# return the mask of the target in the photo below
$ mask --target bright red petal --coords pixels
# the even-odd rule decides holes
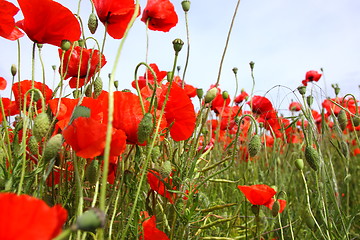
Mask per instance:
[[[149,23],[148,26],[150,30],[153,30],[167,32],[173,27],[176,26],[176,25],[178,21],[178,17],[174,9],[174,7],[172,3],[168,0],[148,0],[147,4],[143,12],[143,14],[141,20],[146,23],[149,19]]]
[[[0,77],[0,90],[4,90],[5,89],[7,85],[7,81],[2,77]]]
[[[238,186],[239,189],[245,196],[250,202],[251,204],[256,205],[263,205],[269,202],[271,199],[276,193],[276,191],[272,188],[266,185],[262,184],[258,185],[254,185],[250,186],[243,185],[245,186]]]
[[[165,233],[158,229],[157,230],[156,224],[156,220],[155,216],[152,216],[152,217],[144,221],[142,225],[143,229],[143,236],[140,237],[140,239],[147,240],[167,240],[169,239]]]

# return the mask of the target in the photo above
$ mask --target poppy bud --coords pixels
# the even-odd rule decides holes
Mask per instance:
[[[254,68],[254,64],[255,64],[252,60],[249,64],[252,71]]]
[[[299,92],[302,96],[306,94],[306,86],[300,86],[297,88]]]
[[[89,84],[87,88],[86,86],[85,92],[85,96],[88,97],[92,97],[92,86],[90,85]]]
[[[171,172],[172,172],[172,168],[171,163],[170,161],[165,161],[161,166],[159,170],[159,172],[162,178],[166,178],[166,177],[170,176]]]
[[[38,142],[44,137],[49,130],[51,125],[51,124],[50,120],[48,116],[45,112],[42,112],[35,118],[33,127],[32,131],[32,135],[35,137]]]
[[[57,134],[55,135],[49,139],[49,140],[46,144],[45,149],[43,155],[43,160],[46,162],[50,161],[50,160],[55,158],[61,148],[61,147],[63,143],[63,138],[61,134]]]
[[[296,159],[295,161],[295,165],[298,170],[302,170],[304,168],[304,164],[303,159]]]
[[[89,16],[88,23],[88,27],[91,33],[93,34],[95,33],[98,26],[98,20],[95,14],[93,13],[92,12]]]
[[[29,138],[28,145],[29,149],[31,153],[32,154],[36,156],[39,154],[39,149],[38,142],[34,136],[32,136]]]
[[[203,89],[199,88],[197,88],[196,91],[197,96],[200,100],[203,96],[203,93],[204,95]]]
[[[79,98],[81,96],[81,92],[78,88],[77,90],[75,90],[72,92],[74,99]]]
[[[61,48],[64,52],[65,51],[69,50],[71,46],[71,42],[68,40],[62,40],[61,44]]]
[[[85,212],[77,219],[76,224],[76,229],[84,231],[93,232],[98,228],[103,228],[105,225],[105,213],[101,211],[102,210],[95,208],[93,208]]]
[[[320,161],[320,157],[317,151],[311,146],[306,146],[305,149],[305,158],[308,163],[313,170],[317,171],[319,162]]]
[[[84,48],[85,46],[85,40],[83,39],[79,39],[77,42],[80,47]]]
[[[340,141],[340,149],[343,155],[347,158],[349,157],[349,149],[348,144],[344,141]]]
[[[211,88],[210,91],[209,89],[205,95],[205,103],[209,103],[216,97],[218,89],[215,87]]]
[[[154,146],[152,150],[151,155],[152,159],[155,160],[159,159],[159,158],[161,154],[160,147],[158,146]]]
[[[339,87],[335,87],[334,89],[336,97],[337,95],[338,97],[339,91],[340,93],[340,88]]]
[[[347,118],[346,112],[345,112],[342,108],[338,114],[337,118],[339,125],[341,129],[341,130],[345,130],[347,126],[348,119]]]
[[[103,83],[101,78],[100,77],[96,77],[96,78],[94,82],[94,98],[97,98],[101,93],[103,89]]]
[[[248,150],[250,157],[252,157],[256,156],[259,151],[260,151],[261,145],[261,140],[259,135],[254,135],[250,140],[249,144],[248,145]]]
[[[85,179],[88,180],[91,185],[95,185],[95,184],[97,180],[97,176],[99,165],[99,161],[94,159],[86,168],[85,173]]]
[[[222,94],[223,99],[225,100],[229,98],[229,93],[227,91],[223,91]]]
[[[238,70],[237,66],[236,68],[235,66],[232,70],[235,75],[237,74]]]
[[[190,3],[192,3],[188,0],[185,0],[181,2],[182,7],[184,12],[188,12],[190,8]]]
[[[354,126],[356,127],[360,125],[360,117],[356,115],[355,114],[352,118]]]
[[[143,143],[147,140],[151,133],[153,129],[153,117],[151,113],[145,113],[145,114],[139,125],[138,130],[138,141],[139,143]]]
[[[275,201],[272,207],[271,212],[273,217],[276,217],[278,214],[280,209],[280,205],[278,201]]]
[[[119,84],[117,80],[115,80],[114,83],[115,88],[118,89],[118,84]]]
[[[52,65],[53,72],[54,71],[56,70],[56,65]]]
[[[15,64],[12,64],[11,67],[11,72],[12,76],[15,76],[17,73],[17,68]]]
[[[181,51],[182,47],[184,44],[184,43],[181,39],[177,38],[178,39],[173,40],[173,47],[175,51],[176,54]]]
[[[311,107],[311,106],[313,102],[313,97],[314,96],[310,95],[308,96],[307,96],[306,100],[309,107]]]

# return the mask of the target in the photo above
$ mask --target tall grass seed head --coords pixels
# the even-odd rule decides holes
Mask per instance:
[[[250,157],[253,157],[257,155],[261,148],[261,141],[260,136],[256,134],[257,135],[252,136],[248,145],[248,150]]]
[[[138,130],[138,142],[141,143],[145,142],[150,136],[152,132],[153,128],[153,117],[151,113],[145,113],[145,114],[139,125]]]
[[[40,142],[42,138],[46,135],[49,130],[51,126],[51,122],[48,115],[44,112],[39,113],[34,120],[33,128],[32,130],[32,134],[36,139],[39,143]]]
[[[318,153],[313,147],[308,145],[308,146],[305,147],[305,158],[310,167],[314,170],[317,171],[319,165],[320,157]]]

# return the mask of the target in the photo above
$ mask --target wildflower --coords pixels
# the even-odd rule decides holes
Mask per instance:
[[[156,227],[156,218],[155,216],[149,217],[149,214],[146,212],[141,212],[141,215],[144,215],[145,220],[142,223],[142,230],[141,234],[139,238],[141,240],[167,240],[169,239],[165,233],[160,230]]]
[[[10,40],[15,40],[23,36],[24,35],[19,29],[15,27],[15,24],[14,15],[16,15],[19,10],[15,5],[9,2],[4,0],[0,0],[0,36]]]
[[[0,212],[2,213],[0,217],[1,224],[0,225],[0,239],[33,239],[50,240],[57,236],[61,231],[61,229],[67,218],[67,211],[59,205],[55,205],[54,207],[50,207],[43,201],[27,195],[17,195],[13,193],[0,193]]]
[[[244,185],[242,186],[238,186],[239,190],[243,193],[250,203],[254,205],[263,205],[268,204],[271,199],[276,193],[276,191],[272,188],[267,185],[261,184],[259,185],[254,185],[248,186]]]
[[[277,199],[278,202],[280,206],[278,213],[282,213],[284,210],[286,206],[286,202],[287,204],[286,200],[281,199]],[[271,211],[275,202],[275,199],[273,198],[271,198],[269,202],[264,205],[266,207],[270,209]]]
[[[71,78],[69,84],[71,88],[77,88],[81,87],[89,81],[94,75],[96,73],[106,64],[106,60],[104,56],[98,50],[88,49],[83,48],[79,46],[77,46],[72,49],[71,48],[65,52],[64,57],[62,61],[62,65],[60,68],[60,72],[61,74],[65,73],[64,79]],[[63,50],[59,49],[59,55],[61,59],[62,51]]]
[[[172,179],[170,174],[170,176],[165,178],[161,178],[160,173],[156,171],[150,169],[147,175],[147,181],[149,184],[151,189],[159,194],[164,197],[168,199],[171,204],[173,204],[177,194],[169,192],[168,190],[176,190],[176,189],[175,185],[173,188],[172,183]],[[168,183],[168,185],[172,187],[172,189],[168,189],[164,183],[164,182]]]
[[[306,72],[305,80],[302,81],[302,84],[306,87],[308,82],[313,82],[313,81],[317,82],[321,78],[322,74],[321,74],[316,71],[313,70]]]
[[[148,0],[142,16],[141,21],[145,22],[146,24],[148,21],[148,29],[153,30],[167,32],[176,25],[178,21],[178,17],[174,9],[174,7],[172,3],[168,0]]]
[[[77,19],[70,10],[63,6],[59,3],[51,0],[34,0],[30,1],[26,0],[17,0],[24,16],[23,20],[17,22],[16,25],[24,31],[31,40],[37,43],[42,44],[48,43],[57,46],[61,45],[62,40],[77,41],[80,37],[81,32],[79,23]]]
[[[249,96],[247,92],[245,92],[242,88],[240,95],[237,96],[234,100],[235,104],[239,105],[239,104],[245,100],[247,100]]]
[[[7,81],[2,77],[0,77],[0,90],[5,90],[7,85]]]
[[[24,80],[20,82],[15,82],[12,87],[13,94],[14,94],[17,107],[20,108],[20,106],[23,106],[24,102],[24,96],[31,88],[32,90],[32,81],[30,80]],[[34,80],[34,88],[40,90],[46,102],[50,100],[52,96],[52,91],[47,85],[42,83],[43,82],[35,82]],[[40,108],[42,107],[40,97],[35,92],[33,100],[36,104],[37,102],[37,107]],[[29,106],[32,93],[28,93],[27,96],[26,102],[27,106]]]
[[[155,78],[149,69],[147,69],[145,74],[143,75],[145,76],[140,76],[138,80],[139,88],[141,89],[147,86],[147,84],[149,84],[154,85],[155,81],[154,83]],[[167,72],[165,71],[160,71],[157,65],[158,64],[152,63],[148,65],[153,69],[154,73],[155,72],[157,84],[160,84],[165,77],[167,76]],[[136,81],[133,81],[132,83],[132,87],[136,89]]]
[[[265,97],[255,95],[247,104],[252,108],[252,112],[254,113],[261,114],[267,113],[273,110],[273,106],[271,102]]]
[[[98,16],[101,22],[106,26],[106,30],[109,35],[115,39],[120,39],[122,38],[131,19],[134,13],[135,9],[135,5],[134,0],[92,0],[96,10]]]
[[[301,110],[301,104],[298,102],[291,102],[289,106],[289,110],[292,111],[296,112]]]

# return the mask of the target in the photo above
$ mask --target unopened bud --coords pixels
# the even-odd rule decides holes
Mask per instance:
[[[236,68],[235,66],[232,70],[235,75],[237,74],[238,70],[237,66]]]
[[[254,63],[255,64],[252,60],[249,64],[252,71],[253,71],[254,67]]]
[[[296,159],[295,161],[295,165],[298,170],[302,170],[304,167],[304,163],[303,159]]]
[[[229,98],[229,93],[227,91],[223,91],[222,94],[223,99],[225,100]]]
[[[197,96],[200,100],[202,98],[204,93],[203,89],[199,88],[197,89],[196,90]]]
[[[93,208],[85,212],[77,219],[76,224],[76,229],[84,231],[93,232],[97,229],[99,228],[103,228],[105,225],[105,213],[101,211],[102,210],[95,208]]]
[[[140,143],[144,143],[149,137],[153,129],[153,117],[151,113],[145,113],[145,114],[139,125],[138,130],[138,142]]]
[[[68,40],[62,40],[61,44],[61,48],[64,52],[65,51],[69,50],[71,46],[71,42]]]
[[[48,116],[45,112],[42,112],[35,118],[33,127],[32,132],[33,136],[35,137],[38,142],[46,135],[50,128],[51,124],[51,122]]]
[[[89,16],[88,23],[88,27],[91,33],[93,34],[95,33],[98,26],[98,20],[96,16],[96,14],[92,13]]]
[[[103,89],[103,83],[101,78],[100,77],[96,77],[96,78],[94,82],[94,98],[97,98],[101,93]]]
[[[313,103],[313,97],[314,96],[310,95],[308,96],[307,96],[306,100],[309,107],[311,107],[311,106]]]
[[[211,88],[210,91],[209,89],[205,95],[205,103],[209,103],[216,97],[218,90],[216,87]]]
[[[11,72],[12,76],[15,76],[17,73],[17,68],[15,64],[12,64],[11,67]]]
[[[182,47],[184,44],[184,42],[180,39],[179,38],[175,39],[172,43],[173,43],[173,47],[176,54],[181,51]]]
[[[61,134],[57,134],[50,138],[48,142],[46,144],[45,149],[43,155],[43,160],[46,162],[50,161],[50,160],[55,158],[60,150],[63,143],[63,138]]]
[[[302,96],[306,94],[306,86],[300,86],[297,88],[299,92]]]
[[[347,118],[346,112],[342,109],[341,109],[338,114],[337,118],[339,125],[341,129],[341,130],[345,130],[347,126],[348,119]]]

